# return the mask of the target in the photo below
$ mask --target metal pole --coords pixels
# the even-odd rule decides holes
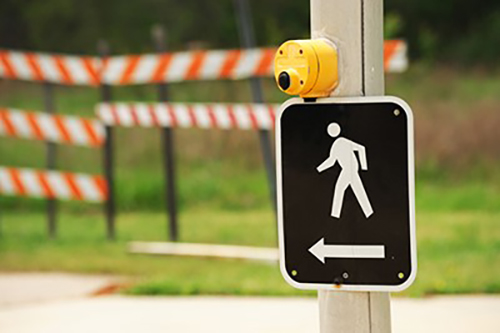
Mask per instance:
[[[107,238],[110,240],[114,240],[116,235],[115,228],[115,214],[116,216],[115,208],[114,185],[114,180],[113,145],[113,134],[112,127],[105,125],[105,142],[103,148],[103,160],[104,170],[108,191],[108,198],[105,204],[105,212],[106,220]],[[103,62],[110,53],[110,49],[108,43],[101,39],[98,43],[98,52],[101,58]],[[112,97],[111,90],[111,86],[101,82],[101,86],[100,90],[101,94],[101,100],[104,102],[110,102]]]
[[[47,210],[47,225],[48,235],[50,239],[55,239],[57,232],[56,218],[57,210],[57,203],[55,199],[48,199],[46,208]],[[49,82],[44,82],[43,87],[44,108],[46,113],[53,114],[55,113],[54,102],[54,85]],[[51,142],[46,142],[46,165],[48,170],[53,170],[56,166],[56,160],[57,148],[56,144]]]
[[[276,202],[277,198],[276,191],[275,166],[274,155],[272,151],[272,143],[269,130],[259,129],[259,135],[260,145],[263,159],[265,166],[270,190],[270,194],[273,207],[276,212]],[[243,48],[251,48],[256,46],[253,23],[252,23],[250,7],[247,0],[234,0],[234,4],[236,8],[238,16],[238,24],[240,39]],[[253,99],[254,103],[263,103],[264,101],[262,83],[262,79],[253,76],[250,81]]]
[[[384,95],[383,50],[383,0],[311,0],[311,26],[312,38],[327,38],[335,42],[339,51],[339,85],[332,95],[339,96]],[[390,300],[389,293],[373,292],[342,292],[326,290],[320,290],[318,294],[320,315],[320,332],[325,333],[349,332],[366,333],[387,333],[391,331],[390,308]]]
[[[171,241],[178,241],[178,235],[177,208],[175,169],[174,134],[172,129],[164,126],[161,130],[161,138],[165,178],[165,191],[167,204],[169,227],[169,237]],[[153,27],[152,34],[154,45],[157,53],[160,55],[166,52],[165,33],[163,27],[158,25]],[[168,99],[168,87],[166,83],[160,83],[158,85],[158,96],[160,102],[166,102]]]

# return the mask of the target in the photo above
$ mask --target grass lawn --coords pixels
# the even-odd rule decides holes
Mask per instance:
[[[412,105],[416,119],[418,271],[416,282],[403,295],[418,296],[437,293],[500,293],[500,174],[498,166],[498,111],[500,79],[496,73],[466,73],[443,69],[437,71],[414,65],[406,74],[387,76],[387,93],[404,97]],[[126,243],[131,240],[158,241],[167,239],[167,229],[163,195],[164,186],[159,131],[148,129],[116,129],[116,188],[118,211],[118,241],[108,242],[105,238],[105,224],[99,207],[75,203],[64,203],[59,221],[59,238],[50,242],[45,235],[44,201],[0,197],[0,271],[58,271],[119,274],[129,277],[132,285],[125,292],[136,294],[177,294],[312,295],[316,293],[295,290],[284,282],[276,265],[227,260],[143,256],[126,254]],[[226,131],[175,130],[176,143],[181,241],[241,245],[276,246],[276,225],[270,208],[266,177],[262,167],[259,144],[255,132]],[[251,102],[248,81],[221,81],[217,82],[191,82],[171,85],[172,101],[191,102]],[[44,142],[0,138],[0,165],[44,168],[46,152]],[[102,152],[98,150],[60,145],[58,149],[57,169],[74,172],[102,173]],[[0,106],[41,110],[43,106],[41,85],[12,81],[1,81]],[[58,87],[56,91],[56,107],[59,113],[93,116],[93,106],[99,99],[98,89]],[[113,88],[113,98],[118,101],[156,101],[157,89],[153,86]],[[280,93],[271,79],[265,79],[264,88],[267,101],[280,102],[287,97]]]
[[[44,216],[40,213],[7,213],[2,216],[2,237],[0,241],[0,271],[61,271],[85,273],[105,273],[122,275],[130,277],[131,285],[125,292],[133,294],[166,295],[222,294],[251,295],[315,295],[310,291],[299,291],[288,286],[281,277],[277,264],[273,265],[244,261],[167,257],[153,257],[127,254],[125,246],[129,240],[144,240],[157,241],[166,239],[166,220],[164,214],[148,212],[138,213],[123,213],[118,220],[118,241],[112,242],[105,241],[103,217],[98,213],[77,214],[65,212],[60,219],[59,240],[47,241]],[[417,296],[439,293],[500,293],[500,211],[429,211],[417,210],[418,256],[418,273],[416,281],[403,295]],[[268,246],[276,246],[276,229],[271,210],[227,211],[199,208],[185,211],[181,216],[181,237],[183,241],[208,243]]]

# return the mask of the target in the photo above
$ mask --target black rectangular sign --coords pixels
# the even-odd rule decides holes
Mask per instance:
[[[315,102],[303,102],[299,99],[292,99],[284,104],[277,119],[276,134],[277,145],[278,215],[282,274],[289,283],[298,288],[335,288],[347,290],[382,291],[397,291],[406,288],[413,282],[416,272],[416,248],[415,241],[413,123],[411,110],[405,102],[393,97],[359,97],[355,98],[330,98]]]

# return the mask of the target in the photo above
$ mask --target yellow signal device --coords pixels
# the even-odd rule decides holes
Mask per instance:
[[[276,81],[280,90],[290,95],[298,95],[304,98],[313,98],[329,96],[338,83],[338,62],[337,51],[334,44],[325,39],[317,39],[313,40],[296,40],[288,41],[281,45],[276,53],[274,68]]]

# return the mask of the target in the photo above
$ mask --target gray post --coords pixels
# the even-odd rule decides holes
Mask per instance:
[[[384,95],[383,50],[383,0],[311,0],[311,26],[312,38],[326,38],[335,42],[339,53],[339,85],[332,95],[337,96]],[[318,294],[320,315],[320,332],[325,333],[349,332],[364,333],[387,333],[391,331],[390,308],[390,302],[389,293],[375,292],[342,292],[326,290],[320,290]]]
[[[57,210],[57,201],[51,198],[47,200],[46,204],[47,214],[47,227],[48,235],[50,239],[55,239],[57,232],[56,218]],[[46,113],[53,114],[55,113],[54,100],[54,85],[49,82],[44,82],[43,85],[44,110]],[[56,166],[56,161],[57,147],[55,143],[51,142],[46,142],[46,166],[48,170],[53,170]]]
[[[105,207],[106,224],[107,238],[110,240],[114,240],[116,236],[115,227],[115,213],[114,178],[113,147],[113,132],[111,126],[105,125],[105,142],[103,148],[103,161],[104,171],[108,192],[108,199],[106,200]],[[102,61],[110,55],[110,49],[108,44],[103,40],[98,41],[98,51]],[[111,86],[101,82],[101,100],[104,102],[111,102]]]
[[[269,130],[259,129],[259,137],[261,150],[266,170],[270,192],[271,199],[273,206],[276,212],[276,187],[275,162],[273,156],[271,139]],[[240,39],[243,48],[251,48],[256,46],[254,32],[254,28],[252,23],[250,7],[247,0],[234,0],[234,4],[238,15],[238,24]],[[264,101],[262,83],[260,78],[254,77],[250,79],[253,100],[256,103],[263,103]]]
[[[171,241],[178,241],[178,235],[177,210],[176,190],[175,167],[174,136],[173,129],[164,126],[161,130],[161,138],[163,158],[165,178],[165,191],[169,225],[169,237]],[[152,34],[154,45],[157,53],[160,55],[166,51],[165,35],[164,30],[161,26],[158,25],[153,27]],[[166,83],[160,83],[158,85],[158,96],[160,102],[168,102],[168,88]]]

